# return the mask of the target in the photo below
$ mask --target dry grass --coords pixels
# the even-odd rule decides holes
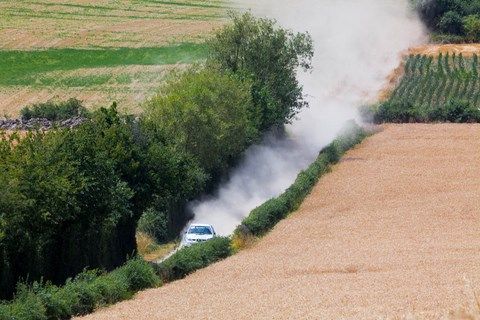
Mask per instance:
[[[175,1],[119,1],[99,0],[91,1],[75,0],[71,1],[61,0],[37,0],[29,1],[5,0],[0,2],[0,49],[19,49],[24,50],[50,48],[81,47],[127,47],[158,46],[174,42],[197,41],[202,39],[214,29],[222,25],[225,12],[225,6],[222,1],[179,0]]]
[[[166,65],[164,66],[131,66],[108,68],[100,68],[78,69],[70,71],[53,72],[42,75],[45,77],[54,78],[61,83],[73,79],[84,77],[105,75],[110,78],[109,82],[93,86],[65,87],[54,83],[49,86],[18,86],[0,87],[0,117],[17,117],[24,106],[53,99],[59,99],[64,100],[74,97],[84,102],[86,107],[93,110],[103,107],[107,107],[114,101],[118,103],[120,111],[128,113],[137,113],[141,111],[140,105],[146,99],[155,93],[165,76],[173,69],[183,69],[185,65]],[[119,83],[114,80],[120,77],[129,77],[128,83]]]
[[[425,55],[432,56],[437,56],[441,53],[445,55],[446,53],[454,54],[452,53],[458,54],[462,53],[463,57],[470,57],[475,54],[480,55],[480,44],[442,44],[434,45],[430,44],[409,49],[406,55],[415,54]]]
[[[154,239],[144,233],[138,232],[136,236],[137,244],[137,248],[140,255],[145,260],[150,262],[157,261],[165,257],[169,254],[178,246],[178,242],[173,242],[166,244],[160,245],[156,243]]]
[[[449,319],[461,314],[455,310],[476,310],[474,295],[480,291],[480,174],[480,125],[446,125],[389,125],[345,156],[351,161],[343,161],[319,182],[311,194],[295,214],[278,224],[276,228],[254,246],[226,260],[199,271],[183,280],[138,294],[135,299],[121,303],[84,318],[87,319],[187,319],[191,318],[220,319]]]

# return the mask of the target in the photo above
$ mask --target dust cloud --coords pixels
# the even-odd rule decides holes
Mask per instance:
[[[280,194],[294,181],[298,173],[312,162],[322,147],[330,143],[348,120],[358,119],[357,107],[375,99],[389,73],[398,65],[402,52],[412,46],[423,43],[426,39],[422,24],[411,9],[408,0],[266,0],[257,1],[245,0],[238,3],[239,7],[251,10],[253,14],[276,19],[283,26],[299,32],[309,31],[315,43],[314,71],[310,73],[298,73],[311,106],[303,110],[292,124],[287,126],[288,136],[281,139],[268,136],[259,144],[248,149],[243,160],[233,171],[229,180],[221,186],[214,196],[191,203],[190,207],[195,216],[194,222],[212,224],[220,235],[229,235],[250,211],[267,200]]]

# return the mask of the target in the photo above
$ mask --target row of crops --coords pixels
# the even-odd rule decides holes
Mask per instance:
[[[407,60],[405,67],[405,74],[401,82],[393,92],[390,101],[396,103],[413,105],[419,107],[430,110],[444,106],[448,101],[455,100],[460,100],[467,101],[472,105],[477,107],[480,106],[480,78],[479,59],[476,54],[471,57],[465,57],[461,54],[447,54],[445,55],[440,54],[438,57],[434,57],[423,55],[411,55]]]

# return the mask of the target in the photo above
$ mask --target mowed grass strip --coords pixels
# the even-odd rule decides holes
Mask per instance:
[[[36,81],[41,75],[49,72],[74,70],[82,68],[99,68],[136,65],[156,65],[189,64],[204,59],[208,53],[205,44],[184,43],[184,44],[152,48],[122,48],[116,49],[112,48],[104,49],[55,49],[28,51],[0,51],[0,86],[28,85],[34,85]]]

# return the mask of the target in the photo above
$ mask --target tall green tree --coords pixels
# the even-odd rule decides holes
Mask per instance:
[[[280,127],[292,120],[302,107],[306,106],[308,102],[304,99],[302,87],[296,78],[299,67],[306,71],[312,68],[311,61],[313,54],[313,44],[309,33],[294,33],[278,26],[274,20],[255,18],[251,13],[239,14],[231,13],[233,23],[218,31],[215,36],[209,43],[211,51],[210,60],[239,76],[252,82],[252,100],[254,105],[255,119],[258,128],[262,131],[275,127]]]

